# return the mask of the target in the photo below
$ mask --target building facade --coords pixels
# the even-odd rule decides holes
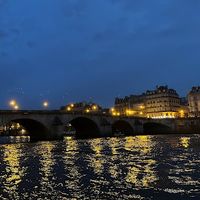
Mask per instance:
[[[188,95],[189,111],[189,116],[192,117],[200,117],[200,86],[196,87],[192,87],[192,88]]]
[[[178,93],[173,89],[169,89],[168,86],[157,86],[155,90],[149,91],[149,89],[146,93],[146,100],[145,104],[146,112],[146,116],[149,118],[172,118],[179,117],[179,113],[181,108],[181,102]]]
[[[135,116],[145,117],[145,95],[143,94],[141,95],[133,95],[127,96],[123,98],[116,98],[115,100],[115,104],[113,109],[112,110],[112,114],[115,115]]]

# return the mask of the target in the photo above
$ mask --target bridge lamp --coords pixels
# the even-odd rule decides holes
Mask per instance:
[[[9,105],[13,107],[17,104],[16,101],[17,100],[11,100],[9,103]]]
[[[49,104],[46,100],[44,103],[43,101],[43,105],[46,109],[49,105]]]
[[[15,110],[19,110],[19,106],[17,105],[15,105],[14,108]]]
[[[71,111],[73,109],[71,107],[67,107],[67,111]]]
[[[73,108],[74,106],[73,102],[71,105],[70,103],[70,107]]]

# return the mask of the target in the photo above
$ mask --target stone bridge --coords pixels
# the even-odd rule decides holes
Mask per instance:
[[[46,140],[57,139],[62,138],[65,134],[65,127],[69,124],[75,129],[77,137],[94,137],[111,136],[115,133],[119,133],[127,135],[146,134],[176,133],[199,133],[200,127],[200,118],[184,119],[149,119],[145,118],[123,117],[119,117],[108,115],[87,113],[78,113],[61,111],[57,110],[53,111],[25,111],[5,111],[0,111],[0,126],[3,127],[12,122],[18,123],[24,127],[28,131],[30,135],[33,140]]]

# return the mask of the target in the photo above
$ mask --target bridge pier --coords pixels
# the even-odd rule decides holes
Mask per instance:
[[[52,126],[50,130],[50,132],[48,138],[51,140],[63,139],[64,135],[64,126],[60,125],[58,126]]]
[[[109,126],[101,126],[100,129],[100,136],[103,137],[111,136],[112,134],[112,126],[111,125]]]

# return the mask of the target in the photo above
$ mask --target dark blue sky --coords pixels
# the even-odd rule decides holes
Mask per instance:
[[[200,84],[199,80],[200,68],[200,0],[176,0],[158,1],[140,0],[19,0],[0,0],[0,72],[1,76],[0,99],[0,108],[6,108],[8,99],[16,98],[23,108],[40,108],[41,102],[45,99],[49,100],[53,109],[70,102],[85,100],[92,100],[106,106],[112,105],[115,96],[122,96],[142,92],[147,89],[152,89],[158,84],[166,84],[176,89],[182,95],[186,95],[191,86]]]

